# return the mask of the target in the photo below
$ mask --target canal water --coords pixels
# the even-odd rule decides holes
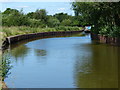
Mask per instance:
[[[10,60],[12,67],[9,71],[10,74],[8,76],[5,80],[6,85],[7,84],[8,88],[118,88],[118,52],[120,51],[120,47],[103,44],[101,44],[97,42],[91,40],[90,35],[81,36],[77,35],[66,37],[60,37],[44,38],[28,42],[20,43],[10,46],[7,53],[11,54],[10,55]]]

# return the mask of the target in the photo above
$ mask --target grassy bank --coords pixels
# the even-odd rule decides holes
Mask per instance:
[[[26,34],[34,33],[43,32],[47,32],[60,31],[76,31],[84,29],[81,27],[64,27],[60,26],[62,27],[49,28],[45,27],[47,28],[43,28],[35,27],[37,28],[33,27],[35,28],[31,27],[21,26],[19,27],[2,27],[2,30],[0,31],[2,36],[2,40],[4,40],[4,38],[11,36],[19,35]]]

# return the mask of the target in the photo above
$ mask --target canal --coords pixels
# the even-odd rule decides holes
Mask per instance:
[[[77,35],[72,35],[68,37],[58,37],[44,38],[32,41],[27,41],[23,43],[18,43],[11,46],[9,48],[6,53],[9,53],[10,59],[9,59],[11,63],[12,67],[9,71],[10,73],[6,79],[5,80],[6,85],[7,84],[8,88],[118,88],[118,52],[120,52],[120,47],[108,45],[106,44],[101,44],[97,42],[91,40],[90,35],[81,36]]]

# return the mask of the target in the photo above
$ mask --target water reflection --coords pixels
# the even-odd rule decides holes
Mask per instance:
[[[29,48],[26,47],[26,45],[21,45],[16,48],[13,48],[11,53],[11,57],[12,56],[15,58],[16,62],[19,60],[20,57],[21,60],[24,60],[24,57],[26,57],[26,55],[29,51]]]
[[[10,76],[11,78],[7,78],[6,81],[8,87],[13,88],[13,87],[18,88],[70,88],[117,88],[118,86],[118,52],[120,51],[120,47],[111,46],[92,42],[91,41],[89,36],[85,36],[81,37],[72,37],[52,38],[36,40],[31,42],[16,45],[16,48],[13,47],[15,46],[11,46],[11,57],[12,65],[14,65],[14,68],[10,70],[12,72]],[[14,86],[10,83],[14,82]],[[14,76],[15,78],[14,80],[13,78]]]
[[[35,49],[34,50],[34,51],[37,57],[38,56],[45,56],[46,55],[46,51],[45,50]]]
[[[84,49],[87,49],[87,52],[82,52],[86,55],[82,55],[85,56],[81,58],[81,56],[78,52],[77,54],[75,68],[75,78],[77,87],[84,88],[109,88],[107,87],[112,88],[118,88],[118,54],[117,49],[118,51],[119,47],[116,47],[107,45],[97,44],[94,43],[89,45],[90,44],[83,45]],[[81,50],[81,46],[77,48],[77,51]]]

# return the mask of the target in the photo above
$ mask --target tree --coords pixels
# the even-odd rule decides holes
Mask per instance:
[[[8,14],[6,15],[14,13],[19,13],[19,11],[15,9],[8,8],[1,14]]]
[[[45,27],[45,25],[40,21],[42,20],[33,19],[29,19],[30,23],[30,25],[28,26],[33,27]]]
[[[120,23],[118,23],[120,20],[120,5],[119,7],[120,2],[88,2],[90,3],[86,2],[73,2],[72,5],[74,12],[75,10],[75,15],[78,16],[82,16],[83,22],[90,25],[94,25],[94,28],[91,30],[96,33],[97,33],[97,34],[102,32],[102,34],[111,35],[113,34],[110,32],[114,32],[115,27],[120,27]]]
[[[65,19],[69,19],[71,17],[66,13],[58,13],[53,16],[56,18],[61,22]]]
[[[71,24],[71,20],[70,19],[66,19],[62,21],[61,24],[61,25],[66,26],[70,26]]]
[[[60,25],[60,22],[57,18],[51,17],[48,19],[48,26],[51,27],[55,27]]]
[[[3,12],[2,17],[3,15],[2,20],[2,25],[5,26],[21,26],[25,25],[25,26],[29,25],[29,21],[27,17],[24,15],[22,11],[17,11],[19,10],[13,9],[8,8]]]
[[[28,17],[32,19],[35,19],[35,12],[31,12],[27,14],[27,18]]]
[[[35,16],[35,19],[39,19],[45,23],[47,22],[47,13],[45,9],[39,9],[41,10],[37,9],[34,16]]]

